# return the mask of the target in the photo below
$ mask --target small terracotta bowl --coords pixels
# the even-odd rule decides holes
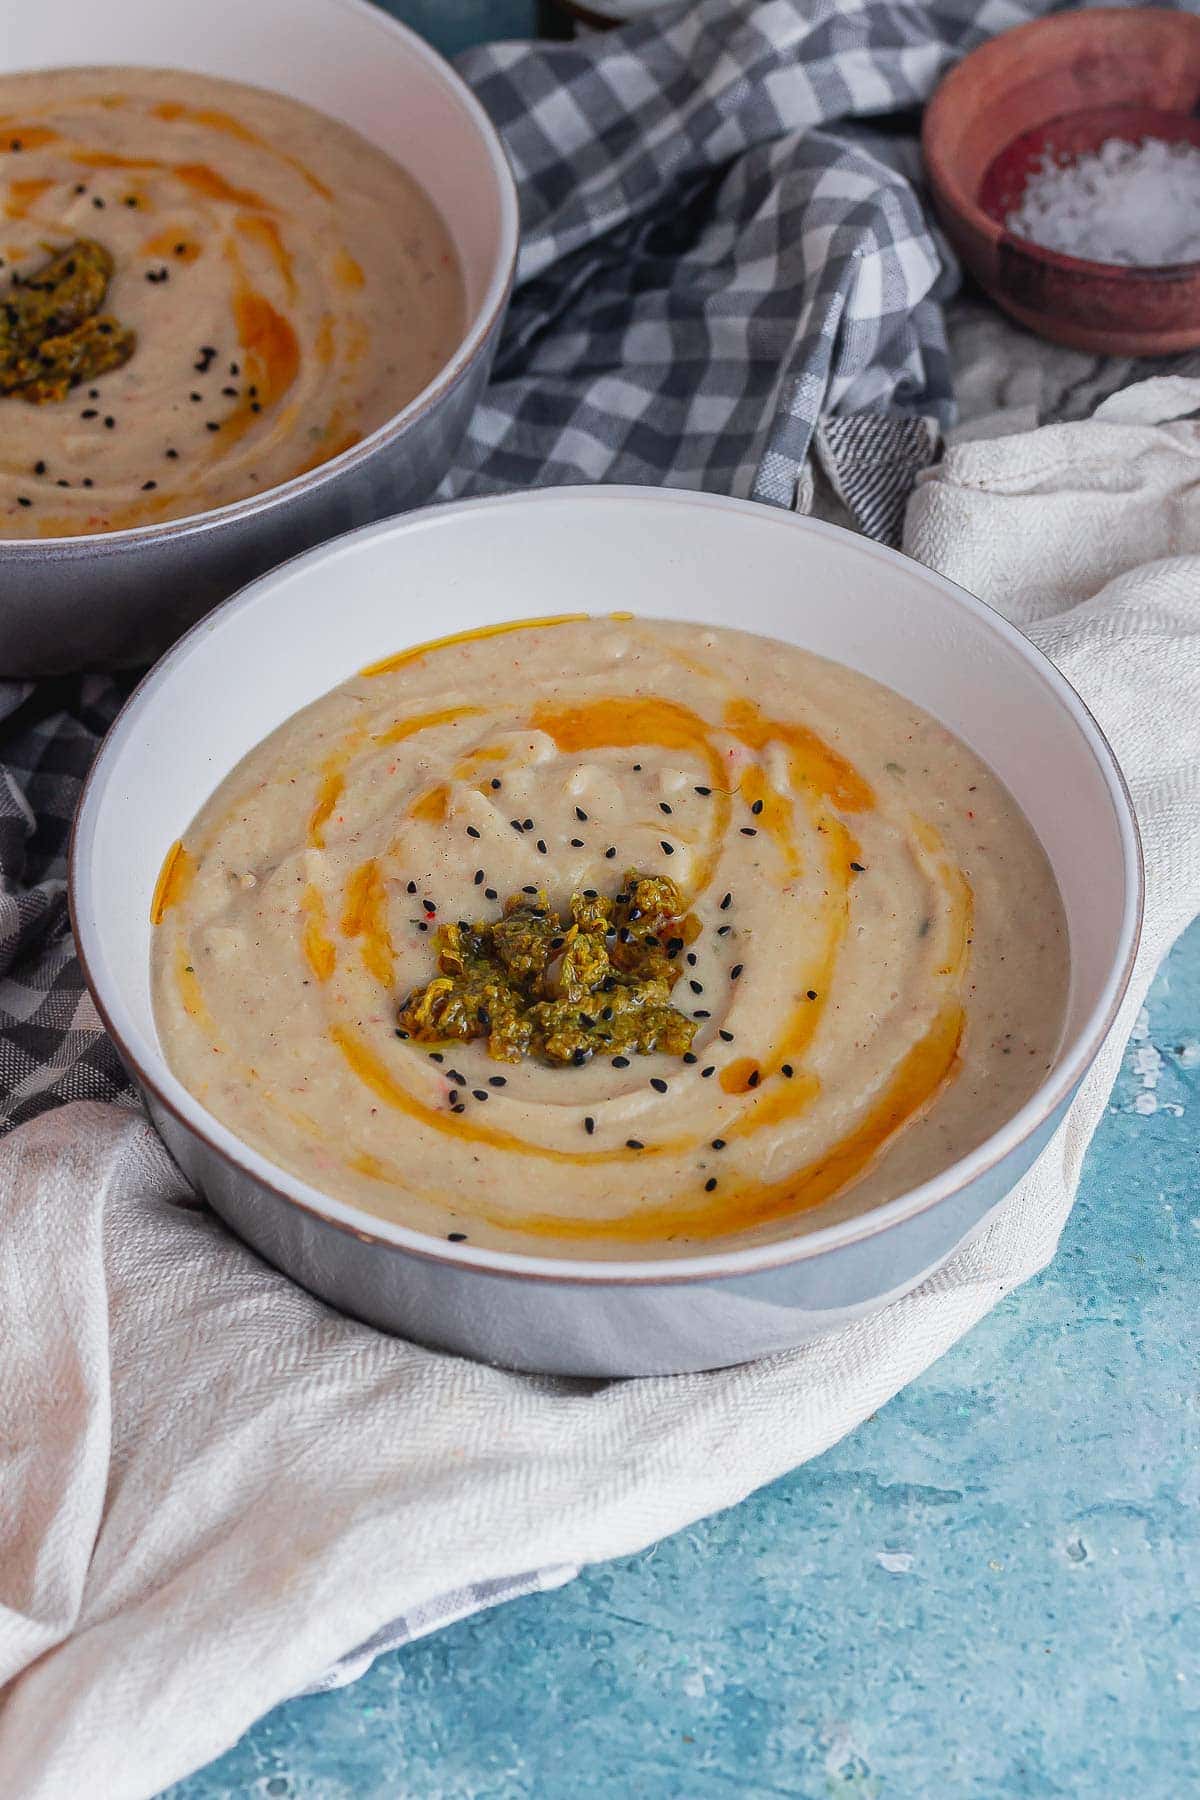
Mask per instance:
[[[945,77],[926,110],[921,141],[937,213],[956,251],[990,296],[1014,319],[1045,338],[1091,352],[1157,356],[1200,346],[1200,261],[1138,268],[1096,262],[1046,249],[1010,234],[1003,221],[1019,201],[1026,179],[1045,152],[1070,156],[1091,152],[1112,136],[1138,142],[1149,136],[1200,143],[1200,16],[1139,5],[1128,9],[1106,8],[1058,14],[1006,32],[970,54]]]

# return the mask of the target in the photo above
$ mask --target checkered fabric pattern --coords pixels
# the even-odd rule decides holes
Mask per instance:
[[[504,136],[520,186],[524,232],[518,284],[490,386],[442,497],[561,482],[615,481],[710,488],[785,506],[809,504],[814,460],[862,530],[894,539],[915,472],[929,460],[952,407],[942,305],[957,276],[918,196],[914,112],[946,66],[981,39],[1048,8],[1034,0],[703,0],[647,22],[569,43],[499,45],[467,53],[460,66]],[[91,677],[34,692],[0,682],[0,1132],[68,1099],[125,1096],[125,1077],[82,986],[65,916],[65,855],[70,822],[87,766],[122,697],[118,682]]]

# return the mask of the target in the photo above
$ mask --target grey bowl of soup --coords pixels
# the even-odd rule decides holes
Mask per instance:
[[[777,510],[713,496],[597,487],[448,505],[349,535],[256,582],[193,631],[149,675],[102,747],[80,808],[69,877],[79,953],[96,1003],[169,1148],[218,1212],[266,1258],[347,1312],[417,1340],[513,1367],[589,1375],[660,1373],[728,1364],[802,1343],[914,1287],[986,1221],[1050,1137],[1117,1013],[1141,925],[1141,857],[1128,795],[1104,738],[1072,689],[1017,631],[951,583],[877,544]]]
[[[503,149],[483,111],[446,63],[411,33],[360,0],[266,0],[251,13],[198,18],[136,0],[118,0],[101,15],[76,3],[50,17],[28,8],[7,34],[0,60],[0,305],[7,306],[0,358],[0,675],[29,675],[146,662],[239,585],[301,549],[426,499],[449,466],[486,380],[511,285],[517,242],[516,195]],[[97,263],[104,273],[86,294],[81,279]]]

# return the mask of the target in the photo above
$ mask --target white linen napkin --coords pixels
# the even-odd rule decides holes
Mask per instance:
[[[1096,419],[956,446],[912,498],[906,546],[1025,625],[1079,689],[1112,739],[1134,793],[1149,868],[1145,940],[1125,1011],[1062,1130],[991,1226],[920,1289],[871,1318],[796,1352],[716,1374],[602,1384],[514,1375],[433,1353],[339,1317],[245,1251],[191,1196],[148,1125],[132,1109],[81,1102],[44,1115],[0,1143],[0,1789],[6,1797],[147,1796],[222,1752],[263,1711],[307,1686],[359,1672],[372,1652],[509,1593],[567,1578],[579,1564],[629,1552],[739,1498],[829,1446],[895,1393],[1052,1255],[1131,1025],[1157,963],[1200,904],[1200,429],[1160,420],[1200,406],[1200,382],[1146,383],[1107,402]]]

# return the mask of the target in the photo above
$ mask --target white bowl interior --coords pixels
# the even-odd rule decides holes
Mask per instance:
[[[53,5],[10,5],[0,33],[0,72],[63,66],[126,65],[181,68],[273,89],[308,103],[346,123],[399,161],[424,187],[445,218],[460,257],[467,294],[468,317],[474,326],[498,298],[512,222],[511,188],[480,110],[433,49],[364,0],[227,0],[202,5],[172,0],[55,0]]]
[[[179,1108],[205,1120],[210,1137],[223,1133],[169,1075],[158,1051],[149,983],[151,897],[165,852],[230,768],[276,725],[360,667],[428,637],[521,617],[625,609],[651,616],[732,625],[800,644],[887,683],[936,715],[969,743],[1007,783],[1045,845],[1066,903],[1073,977],[1059,1070],[1091,1043],[1112,1000],[1137,929],[1138,851],[1111,753],[1074,693],[1016,631],[977,601],[914,562],[849,533],[750,503],[668,491],[600,488],[555,490],[436,508],[352,534],[272,572],[211,615],[159,663],[119,722],[100,757],[77,828],[75,898],[81,944],[106,1010],[134,1058]]]

